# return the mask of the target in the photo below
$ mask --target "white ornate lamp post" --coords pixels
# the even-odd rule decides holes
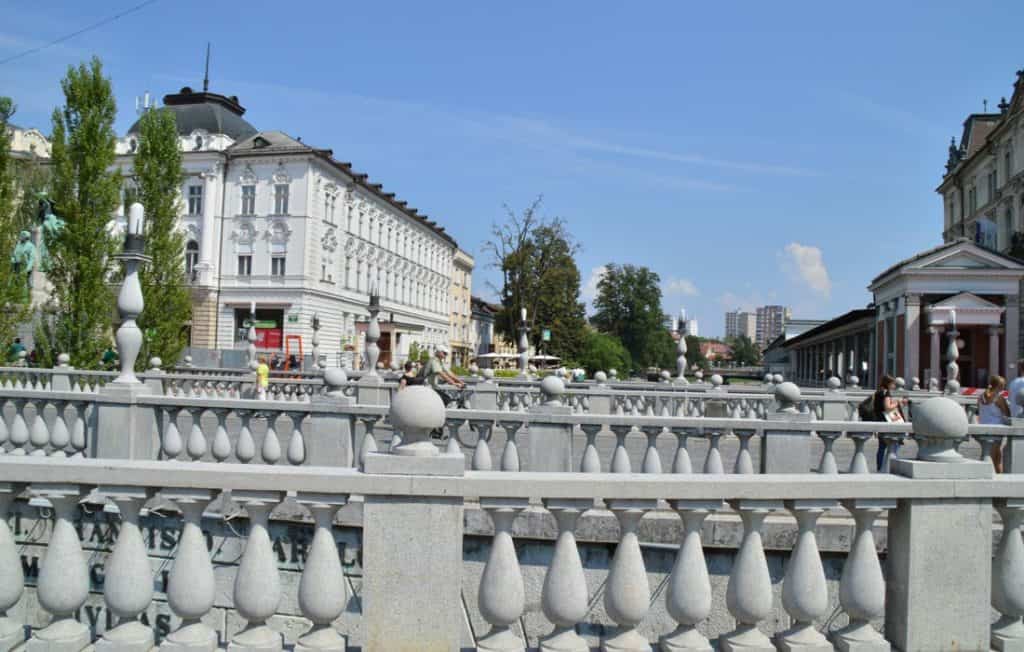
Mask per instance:
[[[125,276],[118,296],[117,305],[122,322],[116,333],[116,340],[119,352],[120,364],[120,374],[115,382],[126,384],[136,384],[140,383],[134,371],[134,366],[142,347],[143,335],[135,320],[144,309],[144,300],[138,275],[138,268],[141,263],[150,262],[151,258],[144,254],[144,207],[138,202],[132,204],[129,210],[128,225],[123,251],[117,258],[125,262]]]
[[[522,307],[520,315],[519,335],[518,348],[519,355],[520,377],[529,377],[529,347],[527,317],[527,311]]]
[[[311,321],[311,325],[313,333],[311,343],[312,341],[312,347],[313,369],[321,369],[320,361],[319,348],[320,341],[318,335],[321,326],[319,318],[317,313],[314,313]]]
[[[246,337],[248,343],[247,348],[248,360],[248,364],[250,368],[255,370],[258,365],[258,361],[256,351],[256,347],[257,335],[255,326],[256,320],[256,306],[255,301],[250,301],[250,312],[249,325]]]
[[[378,320],[378,314],[380,310],[380,297],[374,290],[369,297],[369,311],[370,315],[366,335],[366,355],[368,368],[366,375],[372,377],[378,377],[377,367],[380,351],[377,343],[381,336],[381,332]]]

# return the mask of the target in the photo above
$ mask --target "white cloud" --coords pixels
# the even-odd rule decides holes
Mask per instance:
[[[584,285],[581,291],[582,296],[585,302],[589,304],[596,298],[598,283],[607,271],[607,267],[604,265],[592,268],[588,279]]]
[[[699,291],[695,284],[691,280],[683,278],[670,278],[664,286],[664,293],[668,295],[699,296]]]
[[[803,282],[814,292],[825,298],[830,297],[831,287],[831,280],[823,259],[822,251],[818,247],[792,242],[786,246],[780,256],[782,268],[794,281]]]

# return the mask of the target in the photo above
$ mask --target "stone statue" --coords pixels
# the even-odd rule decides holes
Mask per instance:
[[[45,272],[49,271],[50,265],[50,258],[48,254],[49,247],[59,235],[66,222],[53,212],[53,205],[44,191],[38,194],[39,202],[38,218],[41,224],[40,251],[40,268]]]
[[[23,282],[27,290],[32,289],[32,274],[36,257],[36,248],[31,239],[31,234],[27,229],[20,232],[18,241],[11,256],[12,269],[16,277],[24,277]]]

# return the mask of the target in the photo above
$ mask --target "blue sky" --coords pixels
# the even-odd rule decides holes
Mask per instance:
[[[869,278],[895,261],[940,242],[942,214],[937,194],[950,136],[959,134],[964,116],[1011,94],[1016,69],[1024,67],[1019,31],[1024,9],[1022,2],[836,3],[808,2],[435,2],[236,3],[159,0],[108,25],[0,67],[0,89],[20,105],[15,123],[49,129],[49,114],[61,101],[59,81],[66,67],[95,53],[102,58],[118,95],[120,133],[134,120],[134,97],[147,90],[159,96],[185,85],[200,87],[205,43],[212,40],[211,90],[239,96],[256,128],[279,129],[333,152],[446,226],[465,249],[478,256],[474,293],[487,295],[495,275],[479,252],[504,203],[520,210],[542,193],[544,213],[563,217],[583,246],[578,262],[585,283],[607,262],[642,264],[661,274],[668,312],[683,306],[700,320],[702,335],[721,334],[725,309],[768,303],[791,304],[797,317],[826,318],[866,303]],[[3,0],[0,59],[72,32],[140,1],[42,2]]]

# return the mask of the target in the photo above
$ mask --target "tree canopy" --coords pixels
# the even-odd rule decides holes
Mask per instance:
[[[7,256],[11,252],[18,238],[19,232],[31,225],[31,218],[28,222],[22,221],[27,208],[35,207],[34,194],[34,184],[26,188],[26,174],[34,169],[34,164],[18,165],[11,153],[10,119],[14,115],[16,108],[11,98],[0,96],[0,250]],[[23,274],[14,274],[12,267],[6,260],[0,263],[0,303],[4,307],[0,314],[0,342],[5,347],[15,336],[18,324],[26,319],[29,313],[29,295],[27,291],[26,278]]]
[[[617,337],[629,353],[635,366],[641,368],[655,366],[674,368],[675,346],[663,325],[664,314],[661,305],[660,279],[658,274],[643,266],[610,264],[598,283],[591,323],[600,331]]]
[[[762,354],[758,346],[745,335],[740,335],[733,337],[727,338],[726,342],[730,347],[732,351],[732,362],[739,366],[754,366],[760,364],[762,358]]]
[[[631,361],[629,353],[616,337],[590,329],[588,329],[584,337],[584,344],[578,360],[579,365],[585,369],[589,376],[599,371],[607,372],[611,369],[626,371],[631,368]]]

